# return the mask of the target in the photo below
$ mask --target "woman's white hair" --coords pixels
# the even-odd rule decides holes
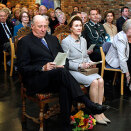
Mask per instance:
[[[131,19],[129,19],[123,24],[122,29],[125,33],[130,29],[131,29]]]

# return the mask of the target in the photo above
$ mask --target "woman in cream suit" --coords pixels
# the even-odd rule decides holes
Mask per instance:
[[[79,68],[83,69],[90,68],[91,66],[92,61],[90,59],[87,53],[87,45],[86,40],[82,37],[78,37],[81,35],[83,24],[82,26],[82,21],[80,17],[78,16],[72,16],[68,24],[69,29],[70,27],[71,33],[71,34],[65,38],[62,42],[62,47],[64,51],[68,53],[69,64],[69,68],[70,72],[75,79],[81,84],[87,85],[89,86],[90,84],[90,90],[89,92],[90,98],[93,102],[97,103],[102,104],[104,92],[104,82],[100,75],[96,74],[93,74],[88,76],[84,75],[79,72]],[[106,118],[104,114],[103,113],[99,115],[95,115],[95,117],[98,123],[104,124],[108,124],[106,123],[111,121],[110,120]]]
[[[128,20],[124,23],[122,29],[123,27],[123,31],[122,31],[117,34],[116,35],[113,40],[113,43],[112,43],[110,48],[106,56],[106,61],[111,67],[115,68],[119,68],[123,71],[122,72],[126,74],[127,81],[129,84],[130,80],[130,74],[131,72],[129,72],[129,68],[131,68],[131,67],[128,66],[127,62],[129,58],[129,43],[131,43],[131,19]]]

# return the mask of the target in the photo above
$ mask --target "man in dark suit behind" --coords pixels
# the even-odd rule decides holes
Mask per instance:
[[[9,43],[9,38],[13,36],[13,24],[11,22],[7,21],[7,16],[6,12],[5,12],[2,10],[0,10],[0,58],[4,58],[1,56],[3,56],[3,52],[4,46],[8,46],[9,45],[8,41]],[[8,43],[8,45],[5,44]]]
[[[122,26],[127,19],[130,19],[128,18],[129,14],[129,8],[127,7],[122,7],[121,10],[121,16],[118,20],[117,18],[116,24],[118,32],[122,31]]]
[[[48,25],[48,20],[46,16],[36,15],[33,19],[31,27],[32,27],[32,32],[28,35],[22,38],[18,43],[17,54],[18,70],[22,75],[24,85],[27,89],[28,96],[29,95],[35,95],[36,93],[55,92],[59,92],[59,99],[61,112],[63,120],[63,126],[62,131],[71,131],[70,122],[70,115],[72,103],[72,100],[80,101],[84,103],[86,107],[90,109],[95,113],[97,112],[99,114],[107,109],[109,107],[96,104],[95,104],[88,99],[83,93],[79,85],[76,81],[71,75],[67,69],[68,67],[68,63],[67,61],[65,67],[63,66],[58,66],[53,62],[58,52],[63,52],[63,51],[59,43],[57,38],[54,36],[48,35],[46,31],[47,31]]]

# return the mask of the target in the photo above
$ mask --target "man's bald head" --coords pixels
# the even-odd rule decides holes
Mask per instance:
[[[43,38],[46,34],[46,32],[48,28],[49,21],[48,20],[48,16],[43,15],[45,16],[37,15],[35,16],[33,17],[35,18],[33,18],[31,26],[33,34],[37,37],[39,38]]]

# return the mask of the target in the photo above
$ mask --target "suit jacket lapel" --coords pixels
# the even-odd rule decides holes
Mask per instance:
[[[1,27],[0,28],[2,33],[4,33],[6,37],[5,29],[4,31],[4,29],[1,23],[0,24]]]

